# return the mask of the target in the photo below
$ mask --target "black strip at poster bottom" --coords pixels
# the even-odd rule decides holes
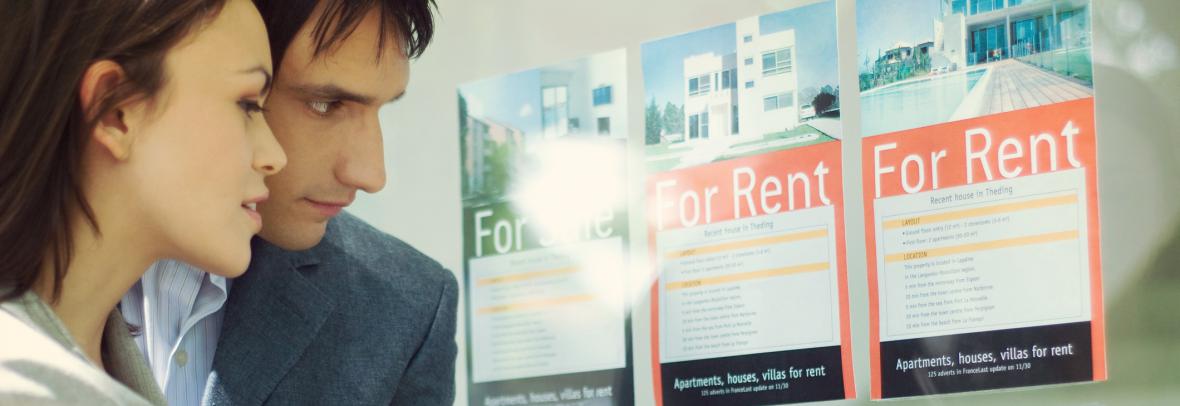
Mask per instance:
[[[840,399],[844,399],[844,391],[841,352],[839,346],[814,348],[661,364],[661,384],[664,405],[754,405],[792,403]]]
[[[882,342],[881,347],[882,394],[884,398],[892,398],[1063,383],[1091,381],[1093,377],[1090,322],[1072,323]]]
[[[470,406],[507,406],[540,404],[550,406],[556,405],[603,406],[634,406],[634,391],[632,387],[632,368],[628,368],[576,373],[470,384],[468,397]]]

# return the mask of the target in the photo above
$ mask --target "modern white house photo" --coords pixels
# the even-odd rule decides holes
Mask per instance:
[[[835,0],[824,0],[802,7],[742,19],[732,22],[643,43],[641,55],[644,83],[644,129],[645,159],[648,171],[663,171],[839,140],[841,135]]]
[[[625,139],[627,127],[625,105],[626,90],[625,71],[621,68],[624,54],[615,52],[589,61],[579,61],[540,69],[542,137],[552,138],[570,135],[601,136]]]
[[[684,141],[736,136],[759,137],[768,134],[791,130],[800,122],[795,50],[795,30],[791,29],[765,34],[759,34],[759,18],[753,17],[736,22],[736,52],[727,54],[706,53],[689,56],[683,60],[684,94]]]
[[[459,88],[460,142],[462,169],[462,193],[465,200],[494,201],[505,197],[514,171],[535,146],[558,138],[569,137],[621,140],[627,139],[626,82],[625,51],[620,49],[570,61],[465,84]]]

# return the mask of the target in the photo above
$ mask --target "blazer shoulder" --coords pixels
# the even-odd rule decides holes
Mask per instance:
[[[408,280],[421,287],[439,287],[443,285],[457,289],[457,281],[453,273],[445,268],[435,260],[402,240],[379,230],[360,219],[346,212],[342,213],[332,220],[325,235],[325,242],[350,256],[364,272],[395,279],[400,283]]]

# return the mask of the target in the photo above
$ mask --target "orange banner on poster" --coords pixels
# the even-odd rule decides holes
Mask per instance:
[[[1094,135],[1093,102],[1091,98],[926,127],[867,138],[862,144],[866,198],[879,198],[903,194],[909,194],[1075,168],[1092,168],[1094,164]]]
[[[835,235],[819,231],[775,237],[780,240],[756,240],[730,244],[748,245],[784,241],[803,238],[834,238],[836,248],[841,358],[845,398],[855,398],[848,303],[846,249],[844,231],[841,143],[835,141],[713,163],[679,170],[650,174],[647,182],[649,241],[655,242],[659,232],[832,205],[835,213]],[[657,405],[664,403],[661,392],[659,280],[651,286],[651,351],[652,375]],[[795,267],[766,270],[755,270],[737,276],[670,285],[669,290],[686,289],[705,284],[760,277],[819,271],[829,267],[825,264],[805,264]],[[649,247],[656,269],[660,266],[656,246],[653,242]],[[677,251],[667,254],[672,257],[695,255],[696,251]],[[725,244],[704,248],[708,250],[723,250],[731,247]]]
[[[1004,180],[1052,172],[1080,169],[1085,173],[1085,203],[1089,268],[1093,380],[1106,380],[1106,365],[1099,237],[1099,222],[1093,97],[869,137],[862,141],[862,166],[869,296],[871,399],[882,399],[881,354],[881,318],[877,245],[878,233],[874,208],[876,199],[931,191],[958,186],[995,182],[1000,185]],[[1048,207],[1076,202],[1074,197],[1054,197],[1009,204],[887,221],[882,225],[887,229],[911,226],[920,222],[944,221],[955,218],[1036,207]],[[951,247],[935,252],[922,252],[929,255],[992,247],[996,244],[1018,244],[1045,239],[1077,238],[1077,232],[1065,232],[997,242]],[[908,253],[887,257],[885,261],[906,260]]]
[[[653,175],[648,183],[649,220],[657,231],[662,231],[777,213],[833,205],[841,206],[840,142],[829,142],[823,144],[776,152],[748,158],[743,158]]]

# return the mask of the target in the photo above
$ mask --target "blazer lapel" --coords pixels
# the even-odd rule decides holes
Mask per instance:
[[[153,376],[140,350],[129,333],[127,324],[118,310],[114,310],[110,314],[104,329],[102,346],[106,370],[112,377],[127,386],[154,405],[167,405],[166,399]]]
[[[334,309],[334,301],[301,272],[315,267],[319,262],[312,252],[286,252],[256,237],[253,244],[253,259],[247,272],[232,282],[225,316],[204,398],[206,404],[258,405],[264,402],[280,381],[295,364],[305,349],[315,338],[321,326]]]

